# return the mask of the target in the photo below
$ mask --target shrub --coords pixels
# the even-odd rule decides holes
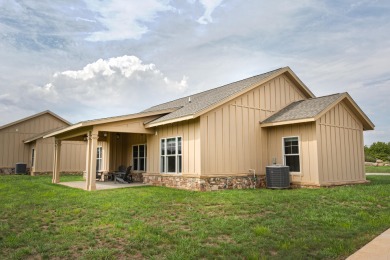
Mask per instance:
[[[373,158],[376,159],[380,159],[384,161],[386,161],[390,159],[390,141],[389,143],[379,142],[375,142],[370,146],[365,146],[364,149],[366,161],[368,160],[370,162],[374,162]]]
[[[365,162],[376,162],[376,158],[370,154],[365,153]]]

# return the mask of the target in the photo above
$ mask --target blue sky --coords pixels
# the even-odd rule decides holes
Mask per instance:
[[[0,8],[0,125],[49,109],[72,122],[137,112],[150,106],[289,65],[316,96],[344,92],[348,92],[376,125],[376,130],[365,132],[365,144],[377,141],[390,142],[390,121],[388,104],[390,99],[390,2],[386,0],[357,1],[281,0],[272,1],[204,0],[142,0],[81,1],[77,0],[1,0]]]

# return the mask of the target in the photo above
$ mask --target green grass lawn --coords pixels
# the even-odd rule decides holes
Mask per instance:
[[[365,166],[366,173],[390,173],[390,166],[382,166],[378,167],[372,166]]]
[[[390,176],[369,176],[370,184],[340,187],[315,189],[271,190],[266,189],[246,190],[230,190],[214,192],[194,192],[158,187],[141,187],[89,192],[51,184],[51,177],[45,176],[32,177],[31,176],[0,176],[0,259],[50,259],[54,258],[109,259],[125,258],[138,259],[146,258],[159,259],[213,259],[217,258],[262,259],[272,258],[289,259],[344,259],[382,232],[390,227]],[[63,176],[61,180],[75,180],[81,177]]]

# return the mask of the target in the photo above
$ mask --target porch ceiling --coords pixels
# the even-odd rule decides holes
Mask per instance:
[[[139,119],[137,120],[130,120],[122,122],[115,122],[94,126],[93,129],[94,131],[105,132],[111,132],[130,133],[150,134],[154,134],[154,129],[146,129],[144,125],[144,123],[145,119]]]
[[[89,132],[94,132],[99,135],[99,140],[103,140],[101,139],[104,138],[102,133],[110,133],[108,132],[117,133],[123,133],[146,134],[154,134],[154,129],[145,129],[142,123],[128,123],[130,124],[112,125],[106,125],[96,126],[84,127],[71,130],[67,132],[62,133],[55,136],[57,139],[65,141],[85,141],[85,137],[87,136]]]

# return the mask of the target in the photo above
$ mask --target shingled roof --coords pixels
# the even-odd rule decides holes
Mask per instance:
[[[198,114],[216,104],[218,104],[226,100],[235,95],[247,90],[266,79],[278,73],[282,73],[283,71],[287,71],[293,72],[287,67],[281,68],[265,73],[245,79],[212,89],[189,96],[184,97],[170,102],[151,107],[141,112],[149,112],[175,108],[175,111],[150,122],[152,124],[156,124],[177,119],[181,119]],[[304,85],[304,87],[308,94],[313,97],[314,96]]]
[[[297,101],[292,103],[286,107],[282,109],[266,119],[262,122],[263,124],[268,123],[272,123],[286,121],[303,119],[315,117],[327,108],[334,102],[345,94],[341,93],[338,93],[336,94],[321,97],[304,100]]]

